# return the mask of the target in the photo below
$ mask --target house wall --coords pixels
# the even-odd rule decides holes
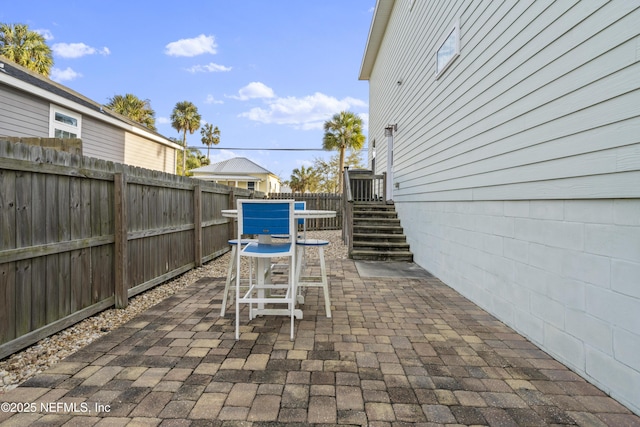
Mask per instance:
[[[31,137],[49,137],[50,102],[16,90],[0,84],[0,93],[4,102],[0,102],[0,134],[8,136]],[[82,131],[81,136],[83,147],[83,155],[121,163],[124,161],[124,130],[118,129],[98,121],[86,115],[82,115]]]
[[[640,26],[639,2],[574,1],[474,2],[458,0],[447,2],[396,1],[370,77],[370,140],[375,140],[377,172],[386,164],[385,125],[398,123],[394,139],[394,200],[417,263],[524,335],[633,410],[640,414],[640,259]],[[460,55],[437,80],[435,76],[435,52],[457,22],[460,29]]]
[[[125,146],[124,163],[131,165],[171,173],[175,173],[176,163],[176,150],[166,146],[148,140],[138,135],[127,133],[125,135]]]
[[[125,163],[145,168],[171,173],[175,173],[175,158],[176,154],[173,148],[148,140],[138,135],[132,134],[86,115],[82,115],[82,149],[84,155],[120,163]],[[4,85],[0,85],[0,136],[21,137],[38,137],[45,138],[49,137],[50,102]],[[155,152],[155,157],[149,154]]]
[[[6,136],[27,137],[48,137],[49,128],[48,124],[49,116],[49,104],[44,103],[36,97],[25,95],[5,85],[0,85],[0,135]]]
[[[83,144],[83,152],[85,156],[94,157],[114,162],[125,163],[125,131],[121,129],[115,128],[88,116],[83,116],[82,136]]]
[[[251,176],[261,179],[262,181],[255,183],[255,191],[267,193],[272,192],[280,192],[280,187],[279,182],[276,178],[266,174],[253,174],[252,172]],[[248,188],[248,183],[245,181],[218,181],[219,184],[227,185],[228,186],[246,189]]]
[[[260,189],[266,193],[273,192],[275,193],[280,192],[280,183],[276,176],[268,175],[264,184],[264,189]]]

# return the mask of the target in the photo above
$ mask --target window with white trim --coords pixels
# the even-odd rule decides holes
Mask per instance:
[[[51,104],[50,109],[49,136],[56,138],[81,138],[81,129],[82,117],[80,114],[67,110],[55,105]]]
[[[444,72],[454,61],[459,55],[459,24],[456,23],[438,49],[436,55],[436,78],[439,78]]]

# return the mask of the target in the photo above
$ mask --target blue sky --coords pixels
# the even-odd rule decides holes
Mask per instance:
[[[176,103],[185,100],[193,102],[198,108],[204,122],[216,125],[221,131],[220,149],[211,151],[211,161],[215,162],[238,156],[247,157],[285,179],[289,179],[293,168],[312,165],[315,157],[327,159],[334,153],[318,151],[243,151],[224,148],[321,148],[324,122],[340,110],[350,110],[362,116],[366,127],[368,116],[368,82],[357,79],[376,0],[225,0],[162,2],[130,1],[67,1],[31,0],[27,2],[3,1],[0,10],[0,22],[25,24],[44,35],[54,54],[53,79],[98,102],[105,103],[116,94],[132,93],[140,98],[149,100],[155,112],[158,131],[166,137],[182,138],[170,125],[169,117]],[[188,146],[202,146],[200,131],[188,136]]]

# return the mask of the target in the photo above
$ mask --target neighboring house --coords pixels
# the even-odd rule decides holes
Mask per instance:
[[[273,173],[244,157],[239,157],[190,170],[194,177],[206,181],[211,181],[230,186],[268,193],[274,192],[280,192],[280,179]]]
[[[509,2],[377,0],[359,77],[370,82],[369,165],[390,176],[392,195],[416,262],[640,415],[640,24],[640,3],[636,1],[556,1],[546,0]]]
[[[80,138],[82,142],[82,155],[175,174],[176,155],[182,147],[167,138],[121,115],[116,113],[60,84],[0,57],[0,137]]]

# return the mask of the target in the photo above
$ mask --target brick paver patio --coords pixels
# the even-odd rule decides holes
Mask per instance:
[[[211,426],[344,425],[391,426],[414,425],[480,425],[503,426],[521,425],[640,426],[640,418],[435,278],[361,278],[352,260],[329,260],[333,318],[327,319],[318,289],[308,289],[303,319],[296,322],[296,341],[289,341],[289,320],[283,317],[263,317],[249,322],[243,315],[241,340],[234,340],[234,309],[229,310],[226,318],[219,318],[224,278],[204,278],[17,388],[0,395],[0,402],[20,404],[21,413],[9,412],[5,404],[0,415],[0,425],[94,426]]]

